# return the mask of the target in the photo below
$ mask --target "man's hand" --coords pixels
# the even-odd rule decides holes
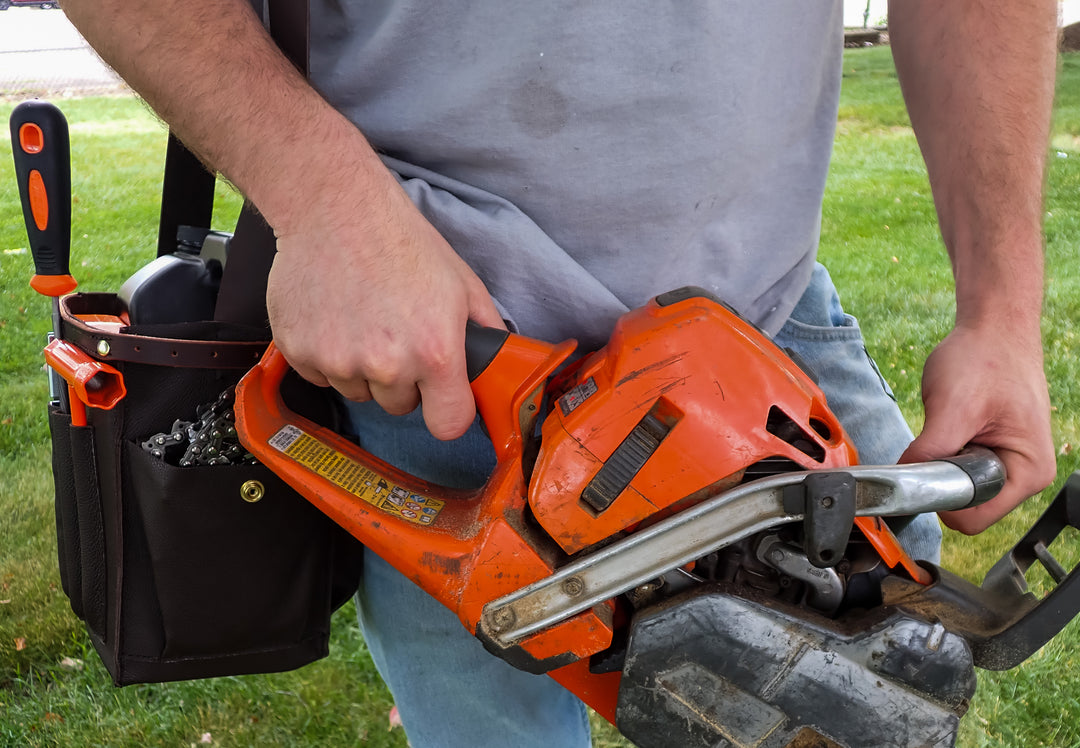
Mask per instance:
[[[1049,399],[1043,368],[1042,349],[1037,334],[1023,338],[999,326],[956,327],[929,356],[923,373],[924,429],[902,456],[900,462],[919,462],[955,454],[969,443],[991,447],[1006,466],[1007,483],[995,499],[972,509],[941,513],[941,518],[950,528],[969,534],[981,532],[1052,481],[1057,470],[1049,426]]]
[[[410,413],[422,400],[426,426],[440,440],[459,437],[473,421],[475,409],[466,374],[463,345],[467,319],[489,326],[504,326],[483,284],[412,204],[388,173],[384,190],[352,205],[331,205],[319,211],[316,204],[305,204],[302,221],[279,232],[278,251],[269,279],[268,306],[276,343],[297,373],[315,384],[332,386],[350,400],[375,400],[390,414]]]

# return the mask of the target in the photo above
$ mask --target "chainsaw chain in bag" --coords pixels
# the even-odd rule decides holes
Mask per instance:
[[[197,407],[195,421],[175,420],[169,432],[158,433],[141,443],[143,450],[153,456],[181,467],[215,465],[256,464],[257,460],[240,444],[235,425],[235,414],[233,408],[235,397],[234,388],[230,387],[223,392],[215,402]]]

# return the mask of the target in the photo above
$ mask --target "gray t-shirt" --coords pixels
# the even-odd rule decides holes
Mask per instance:
[[[783,324],[809,279],[819,235],[821,203],[837,114],[842,48],[842,0],[557,1],[312,0],[312,80],[323,94],[361,128],[428,218],[480,276],[517,330],[549,341],[576,336],[587,349],[602,345],[619,314],[675,287],[697,284],[713,291],[771,333]]]

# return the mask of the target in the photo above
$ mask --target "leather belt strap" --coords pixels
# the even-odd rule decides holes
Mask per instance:
[[[268,344],[267,340],[235,340],[236,326],[227,327],[214,323],[191,323],[180,337],[138,334],[135,328],[125,327],[114,333],[81,319],[77,315],[118,315],[124,310],[116,295],[104,293],[81,293],[65,296],[60,301],[62,337],[94,358],[106,362],[124,362],[171,367],[214,369],[249,369],[258,361]],[[265,330],[255,328],[248,331],[253,337],[264,337]],[[216,339],[219,333],[234,339]],[[195,332],[204,339],[190,339]]]

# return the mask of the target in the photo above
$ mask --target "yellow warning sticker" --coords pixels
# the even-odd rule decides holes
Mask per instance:
[[[319,475],[371,505],[415,524],[432,525],[445,504],[444,501],[413,492],[388,480],[384,477],[317,440],[293,425],[287,425],[278,431],[268,442],[271,446]]]

